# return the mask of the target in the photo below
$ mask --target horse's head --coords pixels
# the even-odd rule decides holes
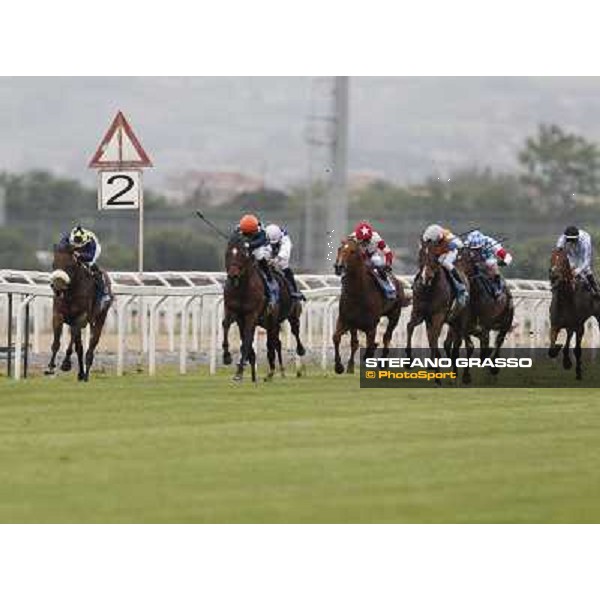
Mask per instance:
[[[52,265],[53,271],[50,276],[50,280],[53,290],[59,294],[65,292],[71,283],[75,275],[75,271],[78,265],[77,261],[72,248],[61,245],[54,245],[54,256]]]
[[[437,256],[434,251],[434,244],[428,241],[426,242],[422,242],[419,253],[419,280],[424,287],[429,287],[433,282],[434,278],[440,267]]]
[[[549,277],[551,285],[553,289],[562,285],[573,287],[573,275],[567,255],[566,251],[562,248],[555,248],[552,253],[550,262]]]
[[[238,285],[240,280],[244,277],[251,263],[252,256],[247,243],[241,237],[237,236],[229,241],[226,252],[225,259],[225,266],[228,280],[235,285]]]
[[[341,275],[348,270],[348,268],[362,260],[362,251],[357,241],[352,238],[343,238],[339,247],[338,248],[334,268],[336,275]]]

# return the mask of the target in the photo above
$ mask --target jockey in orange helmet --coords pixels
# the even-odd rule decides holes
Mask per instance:
[[[268,261],[271,255],[271,251],[265,230],[260,221],[254,214],[244,214],[240,220],[234,235],[241,237],[257,262],[261,272],[266,280],[270,306],[272,306],[277,303],[277,296],[272,287],[276,285]]]

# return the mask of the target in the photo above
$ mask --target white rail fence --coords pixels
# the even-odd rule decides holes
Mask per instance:
[[[110,274],[116,301],[110,310],[98,354],[105,353],[115,357],[115,374],[122,375],[125,369],[127,352],[136,354],[138,364],[143,361],[150,376],[156,373],[157,353],[161,359],[166,355],[178,361],[180,374],[186,373],[191,356],[208,363],[210,374],[216,373],[222,342],[221,322],[223,317],[222,286],[226,276],[222,273],[196,272],[126,273],[116,272]],[[9,350],[14,357],[12,375],[16,380],[23,376],[22,356],[26,345],[34,357],[49,353],[52,317],[52,291],[49,284],[49,274],[44,272],[0,270],[0,340],[7,339],[10,328],[15,335],[3,350]],[[297,275],[298,282],[307,299],[301,322],[301,334],[311,360],[319,362],[322,369],[327,369],[331,359],[332,347],[331,339],[337,316],[339,292],[339,279],[332,275]],[[516,325],[507,338],[506,346],[538,347],[545,345],[548,336],[550,291],[548,283],[543,281],[512,280],[508,282],[514,295],[516,308],[515,321]],[[405,340],[405,326],[411,313],[409,307],[404,310],[392,344],[402,346]],[[426,345],[425,329],[421,325],[415,332],[414,346]],[[284,330],[284,344],[291,354],[295,346],[288,326]],[[596,325],[589,323],[591,346],[597,346],[600,338]],[[406,288],[410,288],[412,276],[399,276]],[[232,327],[232,344],[238,340]],[[12,318],[9,328],[9,302],[11,306]],[[63,337],[63,348],[68,334],[65,330]],[[137,345],[137,353],[130,349]]]

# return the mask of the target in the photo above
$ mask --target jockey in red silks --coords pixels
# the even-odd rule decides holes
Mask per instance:
[[[361,221],[356,226],[353,232],[349,237],[357,241],[365,253],[367,257],[375,275],[380,282],[386,296],[391,299],[396,298],[396,289],[394,285],[390,280],[388,276],[392,269],[393,253],[381,235],[366,221]]]

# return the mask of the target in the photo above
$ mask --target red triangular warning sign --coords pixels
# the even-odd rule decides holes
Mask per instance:
[[[114,168],[137,167],[151,167],[152,163],[122,112],[119,111],[97,149],[88,166],[92,168]]]

